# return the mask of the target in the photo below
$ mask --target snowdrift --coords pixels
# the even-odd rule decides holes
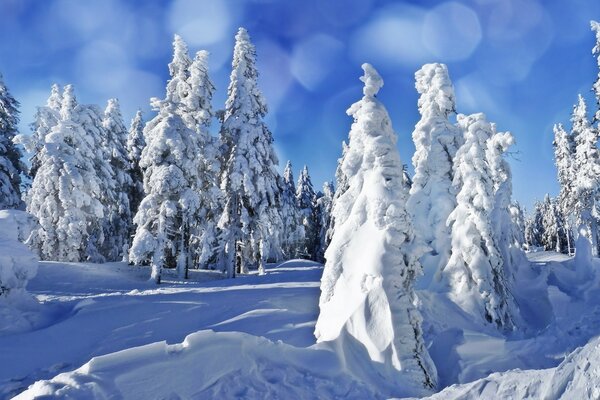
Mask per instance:
[[[36,309],[37,303],[25,290],[28,281],[36,275],[38,266],[37,258],[23,242],[28,238],[35,224],[32,216],[22,211],[14,210],[0,210],[0,335],[8,333],[26,330],[32,327],[32,314]]]
[[[459,399],[463,400],[476,399],[488,399],[492,400],[505,399],[543,399],[547,400],[562,399],[600,399],[600,337],[596,337],[587,344],[571,353],[558,367],[544,370],[514,370],[502,373],[495,373],[485,378],[464,385],[454,385],[428,398],[432,400],[446,400]]]
[[[163,341],[94,358],[77,370],[61,374],[50,380],[37,382],[14,399],[31,399],[43,396],[55,398],[140,399],[160,398],[165,399],[193,398],[202,399],[214,398],[277,399],[323,398],[332,399],[366,399],[379,398],[374,390],[355,381],[349,376],[344,374],[335,353],[321,349],[305,349],[238,332],[217,333],[207,330],[189,334],[181,344],[168,345]]]

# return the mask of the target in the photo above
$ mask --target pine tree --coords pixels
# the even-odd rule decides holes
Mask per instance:
[[[236,36],[232,66],[232,70],[225,110],[222,116],[221,137],[223,156],[223,169],[221,177],[221,187],[224,197],[224,210],[219,223],[221,234],[220,240],[226,256],[222,261],[224,269],[229,277],[234,277],[236,272],[245,273],[250,265],[256,265],[263,273],[265,258],[272,252],[271,245],[280,235],[281,223],[277,173],[274,167],[278,161],[272,146],[273,140],[272,135],[263,121],[267,111],[266,103],[258,87],[258,74],[255,64],[255,49],[245,29],[240,28]]]
[[[555,164],[557,168],[558,181],[560,186],[560,192],[558,198],[558,209],[562,219],[565,223],[563,236],[566,242],[567,249],[567,253],[570,253],[572,245],[572,230],[574,223],[572,220],[573,214],[572,210],[577,200],[574,195],[574,189],[573,185],[575,180],[574,162],[575,152],[575,144],[572,136],[567,133],[561,124],[554,125],[554,139],[553,143],[555,160]]]
[[[219,186],[220,163],[218,151],[218,143],[210,134],[208,130],[214,115],[211,102],[215,88],[209,76],[208,69],[208,51],[198,51],[189,67],[189,75],[188,80],[189,92],[178,107],[182,111],[179,111],[187,126],[197,132],[199,149],[197,157],[200,169],[198,175],[199,181],[197,190],[200,202],[199,209],[199,217],[203,222],[197,225],[197,231],[192,233],[195,239],[197,265],[207,267],[209,263],[217,261],[218,238],[217,225],[222,206],[222,196]]]
[[[124,124],[119,104],[117,99],[110,99],[104,112],[104,117],[102,123],[105,133],[103,147],[109,150],[109,159],[115,183],[113,203],[107,205],[106,216],[107,220],[103,253],[108,260],[113,261],[121,260],[127,255],[129,244],[129,238],[132,222],[131,206],[129,200],[129,194],[131,193],[133,184],[131,166],[126,146],[127,142],[128,132]]]
[[[511,330],[514,325],[512,313],[514,308],[513,300],[507,287],[502,257],[495,241],[491,217],[495,205],[494,184],[491,168],[486,159],[486,145],[494,133],[494,128],[485,118],[484,114],[475,114],[470,116],[458,115],[458,125],[464,134],[465,142],[457,151],[454,161],[454,179],[453,184],[458,192],[456,209],[449,215],[448,223],[451,228],[452,254],[445,268],[440,271],[440,276],[449,288],[451,297],[461,308],[475,316],[479,315],[489,323],[493,323],[499,328]]]
[[[334,196],[333,197],[331,208],[333,210],[339,198],[348,188],[348,177],[344,173],[341,166],[342,166],[346,157],[347,153],[348,146],[344,140],[342,143],[342,156],[338,160],[335,175],[336,180]],[[336,221],[336,215],[331,214],[329,226],[327,230],[325,243],[328,246],[335,230]],[[348,216],[340,214],[337,218],[345,218]],[[344,221],[340,220],[339,222],[340,224]]]
[[[542,240],[544,228],[542,223],[543,209],[543,204],[538,201],[534,205],[534,210],[532,215],[526,220],[525,233],[525,239],[529,250],[533,250],[535,248],[542,247]]]
[[[541,221],[543,229],[542,232],[542,244],[546,250],[552,251],[561,252],[563,245],[561,241],[562,223],[554,200],[546,193],[542,206],[542,212]]]
[[[64,261],[81,261],[93,259],[97,256],[97,245],[103,243],[101,222],[104,216],[104,206],[100,200],[103,189],[103,177],[98,175],[98,149],[102,148],[101,137],[85,129],[83,121],[90,107],[78,105],[71,85],[67,85],[63,92],[59,121],[44,138],[44,143],[40,153],[38,169],[27,197],[27,211],[38,219],[40,226],[33,234],[31,244],[38,249],[40,257],[45,260]]]
[[[335,192],[334,187],[332,182],[325,182],[323,186],[323,191],[320,196],[318,196],[316,204],[316,209],[318,233],[317,237],[318,243],[315,256],[315,260],[322,263],[325,262],[324,255],[328,245],[327,236],[327,232],[331,222],[331,214],[333,201],[333,197]]]
[[[510,207],[510,211],[512,222],[512,226],[511,235],[513,246],[524,251],[526,242],[525,237],[526,222],[525,217],[524,211],[519,202],[514,201]]]
[[[296,197],[297,205],[302,217],[302,224],[304,228],[305,236],[304,244],[302,247],[302,256],[315,261],[317,247],[318,248],[319,243],[318,236],[318,224],[316,212],[316,194],[313,187],[307,166],[305,165],[302,170],[297,182],[296,191]]]
[[[572,117],[572,134],[575,144],[575,150],[573,164],[575,178],[573,194],[576,201],[573,208],[575,213],[578,226],[583,225],[592,245],[592,252],[593,256],[598,256],[598,224],[594,209],[598,192],[600,173],[600,152],[597,147],[598,137],[598,130],[591,126],[587,114],[587,107],[584,99],[580,94],[577,106],[575,105]]]
[[[24,205],[21,195],[21,175],[26,173],[26,166],[21,162],[22,155],[21,150],[12,142],[17,133],[17,127],[19,120],[19,104],[12,96],[5,85],[1,74],[0,76],[0,209],[22,209]]]
[[[144,123],[141,110],[137,110],[135,117],[132,120],[130,126],[126,145],[129,164],[130,173],[132,180],[129,196],[130,210],[131,216],[135,215],[144,196],[143,179],[143,172],[139,164],[140,162],[142,151],[146,144],[145,139],[143,135]],[[130,234],[134,233],[134,229],[131,233]]]
[[[593,85],[593,90],[595,93],[597,104],[597,109],[593,121],[595,123],[600,121],[600,23],[596,21],[590,21],[592,31],[595,32],[596,38],[596,42],[594,48],[593,46],[592,54],[597,57],[597,64],[599,71],[596,80]]]
[[[177,113],[176,103],[171,100],[173,93],[167,91],[167,98],[163,101],[154,101],[154,106],[159,114],[145,125],[144,133],[147,143],[142,152],[140,166],[144,171],[144,190],[146,194],[133,220],[137,227],[129,255],[130,262],[137,265],[150,263],[152,267],[151,280],[161,283],[162,267],[177,267],[180,276],[186,279],[188,270],[192,265],[191,233],[198,220],[199,197],[196,191],[198,178],[197,147],[197,135],[186,126],[183,120]]]
[[[497,132],[495,124],[491,124],[492,134],[486,143],[485,157],[489,167],[493,184],[494,204],[491,216],[491,221],[493,229],[493,237],[502,259],[506,280],[510,283],[518,268],[522,263],[525,257],[521,249],[522,241],[520,243],[514,236],[516,228],[513,224],[512,208],[512,176],[510,166],[504,157],[508,150],[514,143],[514,137],[508,132]]]
[[[32,180],[36,174],[41,162],[39,158],[41,151],[44,146],[45,137],[58,122],[60,118],[60,111],[62,99],[60,88],[56,83],[51,88],[51,93],[47,101],[45,106],[38,107],[36,112],[34,122],[31,124],[32,136],[18,135],[16,140],[23,145],[28,153],[32,153],[30,160],[31,165],[28,173]]]
[[[361,79],[365,84],[362,99],[351,106],[347,112],[354,118],[346,157],[341,167],[348,178],[348,189],[338,198],[333,213],[337,216],[341,212],[344,217],[338,220],[331,243],[326,252],[326,263],[321,283],[320,312],[315,331],[318,342],[339,341],[337,349],[345,354],[358,354],[351,347],[357,342],[364,346],[383,379],[393,386],[399,376],[404,376],[426,388],[435,388],[436,372],[422,339],[421,318],[415,306],[414,280],[421,270],[418,260],[414,255],[414,232],[405,206],[408,195],[402,179],[402,165],[396,145],[397,138],[385,107],[375,97],[384,82],[370,64],[363,64],[364,75]]]
[[[297,207],[296,198],[296,191],[291,162],[287,161],[283,176],[281,180],[281,203],[283,220],[282,239],[284,256],[288,259],[299,257],[300,250],[305,240],[304,229],[302,222],[302,215]]]
[[[447,224],[448,217],[457,204],[453,186],[453,169],[452,162],[458,148],[462,143],[461,133],[448,119],[451,114],[455,112],[455,103],[454,90],[445,64],[426,64],[415,74],[417,91],[420,95],[418,105],[421,118],[415,127],[413,138],[416,150],[412,160],[415,170],[407,207],[413,218],[417,231],[417,239],[431,248],[431,252],[421,259],[426,269],[438,270],[446,264],[450,256],[450,229]]]

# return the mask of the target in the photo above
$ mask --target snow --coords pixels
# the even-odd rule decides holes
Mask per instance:
[[[202,398],[347,398],[382,398],[380,388],[370,383],[369,376],[352,374],[327,346],[314,345],[313,331],[318,314],[319,283],[322,266],[306,261],[291,261],[278,265],[269,265],[265,276],[255,274],[222,280],[219,273],[191,270],[190,281],[180,281],[175,270],[165,270],[161,287],[148,282],[149,268],[128,266],[122,263],[103,264],[40,262],[38,274],[28,283],[28,289],[40,303],[28,311],[30,326],[19,333],[0,332],[0,398],[15,395],[41,379],[22,399],[45,392],[56,397],[70,395],[74,398],[147,398],[146,386],[165,398],[190,398],[196,393]],[[564,399],[593,398],[580,390],[594,390],[593,383],[598,381],[598,338],[563,362],[564,357],[599,334],[600,320],[600,260],[594,258],[585,276],[578,276],[576,260],[553,252],[528,253],[530,264],[520,265],[516,298],[530,331],[505,336],[468,315],[442,294],[425,290],[417,291],[423,322],[424,340],[438,371],[439,389],[458,383],[432,398],[522,398],[528,389],[531,398],[559,398],[560,388],[565,387]]]

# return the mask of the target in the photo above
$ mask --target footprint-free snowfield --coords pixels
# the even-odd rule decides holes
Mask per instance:
[[[319,283],[323,266],[312,262],[298,260],[269,266],[266,276],[250,275],[231,280],[210,272],[195,272],[189,281],[181,281],[168,275],[160,288],[146,281],[149,271],[120,263],[96,264],[41,262],[37,276],[29,284],[29,290],[42,304],[24,314],[30,326],[21,320],[20,332],[4,332],[0,338],[0,394],[8,398],[32,386],[21,398],[45,394],[58,397],[70,395],[76,398],[205,398],[213,396],[248,398],[371,398],[382,398],[376,387],[353,377],[330,349],[315,344],[313,332],[318,314]],[[508,398],[521,390],[542,394],[555,370],[515,372],[487,377],[490,373],[518,368],[525,370],[550,368],[559,365],[566,355],[595,336],[600,322],[600,291],[598,283],[598,265],[595,260],[586,279],[578,279],[573,269],[573,261],[557,253],[531,253],[530,262],[521,269],[529,271],[529,279],[524,274],[519,289],[537,295],[519,305],[535,308],[530,315],[530,332],[507,338],[471,319],[440,294],[419,290],[426,344],[437,368],[441,386],[471,382],[481,378],[487,380],[450,389],[438,395],[442,398],[478,393],[493,399],[495,391],[481,389],[490,382],[500,387],[504,381],[511,391],[501,393]],[[565,374],[561,388],[567,387],[573,374]],[[588,350],[598,352],[598,346],[591,343]],[[537,392],[522,388],[535,385]],[[579,384],[593,381],[579,378]]]

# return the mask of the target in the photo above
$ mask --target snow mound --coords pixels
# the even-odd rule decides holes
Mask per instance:
[[[494,373],[485,378],[466,384],[452,386],[428,398],[432,400],[442,399],[446,400],[459,399],[463,400],[474,399],[532,399],[542,398],[546,400],[563,399],[600,399],[600,337],[596,337],[587,344],[568,355],[558,367],[544,370],[514,370],[502,373]]]
[[[14,210],[0,210],[0,335],[5,333],[26,330],[31,326],[28,316],[36,307],[36,302],[24,291],[28,281],[36,275],[38,266],[37,257],[31,252],[27,246],[20,242],[26,240],[35,226],[35,223],[32,216],[22,211]]]
[[[50,380],[36,382],[14,399],[53,398],[122,398],[133,399],[226,398],[262,399],[269,398],[309,398],[352,399],[379,398],[373,391],[340,372],[341,368],[335,353],[321,349],[305,349],[238,332],[218,333],[208,330],[189,334],[182,343],[170,345],[163,341],[93,358],[77,370],[61,374]]]

